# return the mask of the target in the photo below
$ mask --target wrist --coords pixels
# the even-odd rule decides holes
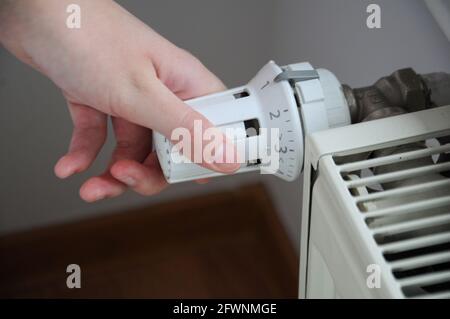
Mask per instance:
[[[31,64],[31,60],[27,52],[26,47],[35,40],[41,36],[46,37],[49,31],[58,23],[64,23],[66,11],[65,2],[69,3],[71,0],[0,0],[0,43],[18,58],[27,64]]]

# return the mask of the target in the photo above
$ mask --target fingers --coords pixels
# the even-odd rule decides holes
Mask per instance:
[[[87,106],[68,102],[69,109],[72,119],[74,127],[68,153],[59,159],[54,169],[56,175],[60,178],[66,178],[74,174],[86,170],[92,163],[101,149],[106,138],[107,130],[107,119],[106,115],[94,109]]]
[[[120,195],[126,191],[126,186],[112,177],[109,172],[105,172],[104,174],[90,178],[82,185],[80,189],[79,194],[82,199],[87,202],[93,202],[98,201],[103,199],[116,197]]]
[[[116,140],[116,147],[112,155],[111,164],[121,159],[132,159],[141,162],[145,159],[151,149],[152,139],[151,131],[144,127],[133,124],[123,119],[112,117],[112,123]]]
[[[122,119],[113,118],[112,121],[116,139],[116,146],[113,152],[110,163],[107,170],[101,175],[89,179],[84,183],[80,189],[80,195],[85,201],[92,202],[102,199],[115,197],[120,195],[127,190],[126,185],[112,176],[110,172],[110,167],[114,165],[117,161],[124,160],[139,162],[143,161],[151,149],[151,134],[149,130],[126,121]]]
[[[129,105],[126,109],[122,110],[120,115],[130,121],[146,127],[149,127],[161,133],[175,142],[172,137],[173,130],[184,128],[190,133],[192,146],[191,144],[190,150],[197,150],[201,152],[200,156],[195,156],[187,147],[183,154],[200,165],[215,171],[223,173],[231,173],[237,170],[240,166],[237,159],[231,163],[225,162],[225,154],[237,154],[236,148],[218,129],[214,129],[212,124],[202,115],[183,102],[178,98],[162,83],[158,80],[150,80],[152,83],[140,86],[142,88],[136,92]],[[204,138],[203,131],[210,129],[215,133],[216,143],[210,159],[204,158],[203,150],[210,140]],[[201,128],[200,137],[200,141],[195,141],[194,137],[198,135],[194,133],[196,125]],[[194,147],[194,143],[201,143],[201,147]]]
[[[125,99],[117,99],[123,103],[116,104],[109,112],[123,119],[113,119],[113,123],[117,139],[117,145],[108,168],[102,175],[91,178],[84,183],[80,190],[80,196],[85,200],[90,202],[105,198],[115,197],[123,193],[128,185],[140,194],[149,195],[160,191],[167,185],[160,170],[157,158],[153,155],[146,158],[151,148],[151,137],[147,128],[151,128],[171,138],[174,130],[182,128],[188,131],[191,137],[191,150],[200,150],[200,157],[187,152],[183,154],[192,160],[200,158],[196,163],[212,170],[224,173],[231,173],[239,169],[238,159],[232,163],[225,162],[225,155],[237,153],[235,146],[216,128],[202,115],[183,102],[165,85],[156,77],[144,77],[136,79],[126,95],[119,95]],[[55,167],[55,172],[58,177],[64,178],[88,168],[96,157],[106,139],[107,121],[106,115],[84,105],[69,103],[69,107],[74,123],[74,131],[68,153],[58,161]],[[199,95],[223,88],[223,84],[203,66],[202,80],[208,79],[211,85],[207,87],[188,85],[179,93],[184,96]],[[203,136],[203,131],[213,129],[215,140],[213,150],[209,158],[204,158],[203,150],[211,141]],[[196,122],[201,124],[200,141],[194,139],[196,128]],[[199,141],[202,147],[193,147]],[[172,142],[178,142],[172,138]]]
[[[113,177],[122,182],[131,188],[136,192],[142,195],[148,196],[156,194],[162,191],[168,185],[163,175],[157,159],[156,153],[152,152],[142,164],[135,161],[125,160],[118,161],[111,167],[110,171]]]

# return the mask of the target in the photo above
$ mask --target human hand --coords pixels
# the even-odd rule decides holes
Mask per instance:
[[[59,0],[6,0],[0,7],[0,42],[21,60],[49,77],[63,92],[74,124],[74,128],[69,150],[55,165],[55,174],[62,179],[85,170],[94,162],[106,139],[108,115],[111,117],[116,140],[116,145],[108,167],[102,175],[90,178],[81,186],[80,197],[89,202],[120,195],[129,187],[142,195],[151,195],[159,192],[167,186],[151,144],[151,130],[155,130],[170,138],[173,129],[183,127],[192,132],[194,120],[201,120],[205,129],[213,126],[208,120],[185,104],[182,100],[222,90],[224,85],[193,56],[169,42],[114,2],[109,0],[77,0],[83,12],[81,29],[67,29],[66,24],[66,7],[73,1]],[[240,167],[238,163],[210,163],[203,161],[205,167],[224,173],[232,173]],[[234,147],[222,134],[223,147]]]

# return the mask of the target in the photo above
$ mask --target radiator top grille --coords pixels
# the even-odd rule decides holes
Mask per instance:
[[[334,155],[333,159],[339,170],[342,180],[349,192],[359,213],[363,216],[367,229],[380,249],[386,262],[389,266],[405,297],[412,298],[450,298],[450,136],[429,140],[341,157]]]

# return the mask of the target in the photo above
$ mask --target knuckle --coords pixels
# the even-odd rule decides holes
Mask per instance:
[[[134,145],[134,143],[128,140],[119,140],[117,141],[116,142],[116,148],[123,149],[129,149],[133,147]]]
[[[125,76],[115,85],[113,90],[109,94],[108,102],[111,115],[118,117],[126,118],[133,110],[133,108],[143,94],[151,96],[154,85],[154,81],[152,76],[148,71],[149,68],[144,67],[140,70],[134,70],[130,72]]]
[[[152,83],[151,78],[147,73],[140,71],[136,71],[131,73],[129,77],[129,81],[130,89],[134,92],[146,92],[150,91],[152,87]]]
[[[200,115],[196,112],[189,108],[186,108],[184,112],[180,117],[179,123],[178,127],[186,128],[192,135],[193,136],[196,121],[200,121],[204,123],[201,124],[206,124],[203,122],[205,122]]]
[[[109,112],[111,116],[123,118],[127,115],[126,112],[131,106],[129,95],[129,91],[122,89],[119,88],[113,93],[109,95],[108,102],[109,108]]]

